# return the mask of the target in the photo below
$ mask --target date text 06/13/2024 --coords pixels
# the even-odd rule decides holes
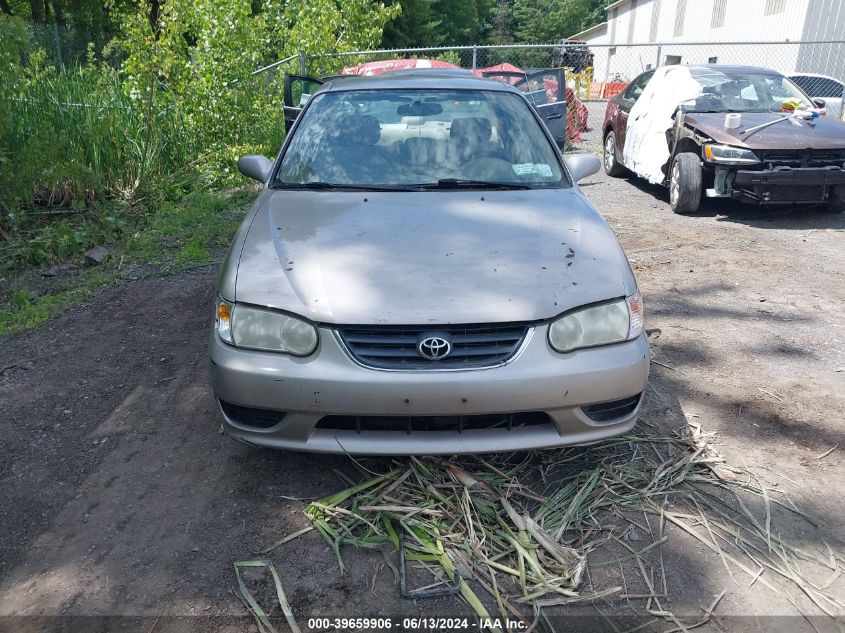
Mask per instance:
[[[505,618],[483,618],[479,619],[462,617],[429,617],[421,616],[396,618],[385,617],[369,618],[329,618],[325,617],[309,618],[307,627],[311,630],[347,630],[351,629],[375,631],[472,631],[502,631],[513,632],[522,631],[528,629],[528,624],[520,620]]]

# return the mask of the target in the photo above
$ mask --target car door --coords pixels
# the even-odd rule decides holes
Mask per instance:
[[[313,93],[324,83],[324,80],[308,76],[287,74],[284,79],[284,96],[283,94],[285,129],[289,132],[293,124],[304,106]]]
[[[654,71],[648,71],[635,78],[622,93],[619,98],[617,111],[615,116],[614,129],[616,136],[616,145],[619,159],[624,153],[624,145],[629,114],[631,109],[642,94],[648,82],[654,74]]]
[[[565,77],[563,69],[546,69],[528,74],[512,85],[522,92],[535,107],[544,121],[556,142],[562,148],[565,143],[567,135],[567,104],[565,94]]]
[[[525,79],[527,75],[525,72],[506,71],[486,71],[482,73],[482,77],[499,81],[513,85],[520,81]]]

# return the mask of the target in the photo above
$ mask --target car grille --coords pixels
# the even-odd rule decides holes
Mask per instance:
[[[583,406],[582,409],[587,416],[595,422],[609,422],[627,416],[635,410],[639,403],[642,393],[637,395],[618,400]]]
[[[769,167],[785,166],[796,167],[816,167],[837,166],[842,167],[845,163],[845,148],[841,149],[834,149],[766,150],[758,152],[764,166]]]
[[[541,412],[521,412],[521,413],[454,416],[343,416],[335,415],[323,417],[315,427],[319,429],[354,431],[359,434],[363,432],[374,431],[403,432],[407,434],[419,432],[455,432],[460,433],[467,430],[502,430],[507,432],[520,427],[546,425],[552,423],[548,414]]]
[[[346,347],[357,361],[369,367],[383,369],[415,370],[457,369],[490,367],[504,363],[516,353],[529,330],[528,324],[511,324],[493,326],[487,325],[435,326],[374,326],[346,327],[337,331]],[[446,333],[452,340],[452,352],[444,358],[435,360],[426,360],[417,352],[417,342],[421,335],[428,332]]]

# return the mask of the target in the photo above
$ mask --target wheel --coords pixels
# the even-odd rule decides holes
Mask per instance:
[[[702,170],[700,160],[696,154],[689,152],[681,152],[674,157],[670,170],[670,204],[674,213],[681,214],[693,214],[698,210],[701,203],[702,191]]]
[[[610,131],[605,138],[604,145],[604,152],[603,163],[605,172],[610,176],[617,177],[622,175],[626,172],[624,166],[617,161],[616,156],[616,140],[614,131]]]
[[[828,206],[826,206],[826,211],[834,213],[845,213],[845,185],[839,185],[833,187],[830,193]]]

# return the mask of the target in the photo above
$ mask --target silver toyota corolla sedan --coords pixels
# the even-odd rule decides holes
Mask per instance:
[[[212,385],[230,436],[253,445],[319,452],[382,455],[475,453],[529,449],[592,442],[628,431],[634,426],[647,382],[649,359],[641,299],[629,263],[609,226],[574,183],[600,168],[596,155],[576,155],[564,161],[533,106],[512,86],[490,80],[416,72],[332,81],[313,93],[293,126],[275,162],[256,155],[239,160],[240,171],[265,185],[240,228],[220,273],[210,353]]]

